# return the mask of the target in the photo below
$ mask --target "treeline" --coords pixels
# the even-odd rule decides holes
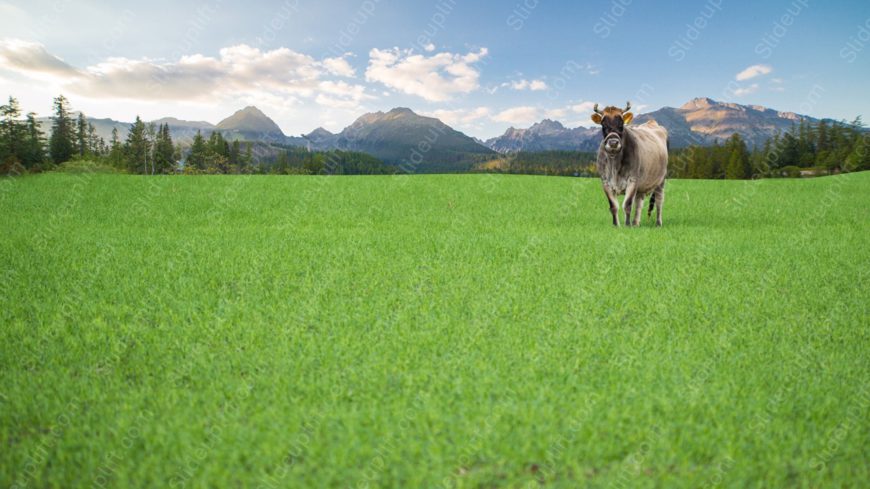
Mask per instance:
[[[46,139],[35,114],[31,112],[22,120],[19,103],[14,97],[10,97],[7,104],[0,106],[0,170],[4,174],[16,174],[45,171],[71,161],[87,161],[110,166],[118,170],[144,174],[173,173],[177,170],[181,152],[180,148],[173,145],[168,125],[146,124],[137,116],[124,142],[119,140],[117,128],[113,129],[111,141],[107,144],[81,111],[75,118],[71,114],[69,102],[63,95],[54,98],[51,135]]]
[[[322,151],[308,151],[304,148],[294,146],[272,145],[280,148],[279,152],[273,157],[264,158],[260,167],[263,173],[276,174],[303,174],[318,175],[322,174],[335,175],[391,174],[397,172],[395,167],[387,165],[379,159],[369,154],[351,151],[334,150]]]
[[[250,142],[246,143],[243,152],[240,141],[236,140],[231,142],[225,139],[219,131],[213,131],[207,140],[198,129],[194,137],[189,153],[183,167],[184,174],[239,174],[256,173],[254,166],[255,161],[252,152],[252,146]]]
[[[117,128],[113,128],[109,143],[98,135],[95,128],[80,111],[75,118],[71,113],[69,101],[62,95],[54,99],[51,136],[46,138],[34,113],[29,113],[22,119],[19,102],[13,97],[9,98],[8,104],[0,106],[0,173],[7,175],[50,170],[69,162],[80,161],[110,170],[138,174],[254,174],[392,174],[396,169],[365,153],[333,150],[310,152],[303,148],[255,142],[228,141],[219,131],[212,131],[207,138],[198,130],[188,150],[173,142],[169,125],[146,123],[137,116],[124,141],[120,139]]]
[[[52,162],[47,153],[46,139],[36,118],[36,114],[30,111],[22,121],[19,102],[14,97],[10,97],[7,104],[0,106],[0,171],[4,174],[18,174],[34,171],[41,171],[51,166]],[[67,159],[78,150],[78,140],[87,141],[91,133],[89,126],[77,127],[69,120],[65,120],[61,131],[68,136],[63,143],[53,137],[50,143],[52,155],[63,153]],[[87,142],[81,145],[82,149],[88,147]]]
[[[380,159],[364,153],[338,150],[318,151],[310,151],[305,148],[274,143],[227,141],[219,131],[212,132],[207,140],[198,130],[184,164],[184,172],[190,174],[287,174],[310,175],[326,174],[332,175],[381,174],[392,174],[396,169],[383,163]]]
[[[530,152],[522,151],[508,154],[501,158],[477,165],[473,171],[478,172],[493,172],[515,174],[548,175],[555,176],[596,176],[595,163],[597,158],[596,153],[572,151],[554,150],[552,151]]]
[[[870,170],[870,134],[864,128],[860,116],[850,123],[822,121],[813,124],[804,119],[786,132],[767,140],[763,146],[750,149],[744,140],[736,133],[723,144],[716,143],[709,147],[694,146],[672,151],[669,166],[669,176],[676,178],[728,179],[746,179],[764,177],[798,177],[804,175],[821,175],[853,171]]]

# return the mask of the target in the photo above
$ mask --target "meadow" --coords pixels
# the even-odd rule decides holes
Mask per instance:
[[[663,227],[614,228],[597,179],[482,175],[312,177],[306,176],[144,176],[85,174],[41,174],[0,181],[0,481],[2,487],[264,487],[857,487],[870,481],[870,323],[866,290],[870,287],[870,172],[804,180],[668,181]]]

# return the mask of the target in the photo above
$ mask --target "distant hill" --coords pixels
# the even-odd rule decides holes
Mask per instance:
[[[588,128],[580,127],[572,129],[567,128],[557,121],[546,119],[533,125],[527,129],[510,128],[501,136],[487,140],[484,144],[488,147],[501,153],[548,151],[560,150],[565,151],[595,151],[598,146],[598,141],[595,137],[600,131],[596,128]]]
[[[306,142],[303,138],[285,136],[277,124],[256,107],[250,106],[237,111],[232,115],[215,125],[205,121],[191,121],[183,120],[173,117],[165,117],[152,121],[155,125],[168,124],[173,140],[185,144],[190,143],[197,131],[201,131],[206,138],[213,130],[220,130],[225,137],[230,140],[244,140],[304,146]],[[117,128],[121,140],[125,139],[132,123],[105,119],[88,118],[95,128],[98,135],[104,138],[108,143],[111,139],[112,128]],[[38,119],[44,132],[49,135],[51,131],[51,117],[43,117]]]
[[[108,143],[111,142],[112,130],[118,128],[119,138],[123,141],[126,137],[127,133],[132,123],[122,122],[107,118],[97,119],[99,118],[86,118],[94,126],[96,133]],[[51,134],[52,124],[52,119],[49,117],[40,117],[36,119],[39,124],[41,129],[47,136]],[[72,114],[73,119],[78,117],[78,112]]]
[[[181,120],[174,117],[164,117],[150,122],[152,122],[158,125],[163,124],[167,124],[171,127],[199,129],[199,130],[208,131],[212,130],[216,127],[209,122],[203,121],[191,121]]]
[[[637,117],[637,124],[653,119],[668,128],[671,133],[671,144],[675,147],[683,147],[693,144],[711,144],[716,140],[723,141],[737,132],[750,146],[761,145],[778,132],[784,132],[803,119],[813,122],[820,120],[791,112],[783,112],[757,105],[744,105],[726,102],[721,102],[702,97],[690,100],[679,108],[666,107]]]
[[[695,98],[678,108],[664,107],[655,111],[636,116],[634,124],[640,124],[653,119],[668,129],[671,147],[678,148],[693,145],[710,145],[717,141],[724,141],[735,132],[741,135],[750,146],[761,145],[778,132],[784,132],[802,119],[818,123],[818,119],[789,112],[782,112],[760,106],[715,101],[709,98]],[[527,129],[510,128],[501,136],[487,140],[485,144],[490,148],[500,152],[568,150],[583,151],[596,151],[601,139],[600,130],[596,127],[589,128],[581,127],[570,129],[558,122],[545,119]]]
[[[233,140],[237,139],[244,140],[280,143],[302,146],[306,144],[302,138],[286,136],[277,124],[259,109],[253,106],[248,106],[236,112],[232,115],[221,121],[214,127],[228,139]]]
[[[193,138],[197,130],[201,130],[206,136],[213,130],[215,126],[207,122],[199,121],[186,121],[177,119],[173,117],[166,117],[152,121],[156,126],[164,123],[169,124],[172,139],[176,142],[189,143]],[[106,118],[102,119],[92,118],[86,118],[94,127],[97,134],[105,140],[108,144],[111,140],[113,129],[117,129],[119,138],[122,142],[126,139],[128,132],[133,123],[131,122],[124,122]],[[51,131],[52,121],[50,117],[42,117],[37,119],[43,131],[46,135],[50,135]],[[78,117],[76,112],[73,117]]]
[[[460,171],[469,169],[477,162],[497,155],[494,151],[480,144],[472,138],[448,126],[436,118],[421,116],[406,108],[395,108],[387,112],[367,113],[336,135],[320,128],[307,136],[317,148],[324,149],[334,148],[364,152],[379,158],[388,164],[402,167],[403,171],[418,172]]]
[[[166,117],[152,121],[155,125],[168,124],[170,128],[170,132],[172,139],[176,142],[188,143],[192,141],[197,131],[201,132],[206,136],[214,130],[215,126],[209,122],[201,121],[190,121],[182,120],[172,117]]]

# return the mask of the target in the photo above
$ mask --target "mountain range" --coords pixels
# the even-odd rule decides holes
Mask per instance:
[[[641,124],[652,119],[668,129],[671,147],[679,148],[691,145],[710,145],[717,141],[724,141],[734,133],[738,133],[750,146],[763,145],[765,141],[779,132],[784,132],[802,119],[818,123],[818,119],[789,112],[782,112],[760,106],[715,101],[709,98],[694,98],[678,108],[666,107],[635,117],[633,124]],[[487,140],[484,145],[500,152],[559,150],[596,151],[600,140],[600,131],[597,127],[589,128],[582,127],[568,128],[556,121],[546,119],[525,129],[509,128],[503,135]]]
[[[596,151],[600,142],[600,129],[596,127],[589,128],[579,127],[571,129],[566,127],[561,122],[545,119],[528,128],[522,129],[511,127],[501,136],[486,140],[483,144],[500,153],[509,153],[521,151],[532,152],[554,150],[577,151]]]
[[[391,165],[404,166],[405,172],[463,171],[474,164],[493,158],[499,153],[526,151],[532,152],[553,150],[596,151],[600,142],[600,130],[597,126],[568,128],[558,121],[545,119],[527,128],[510,128],[502,135],[484,141],[470,137],[452,128],[436,118],[418,115],[410,109],[399,107],[386,112],[366,113],[340,132],[333,133],[321,127],[301,136],[287,136],[274,121],[256,107],[250,106],[237,111],[216,125],[203,121],[186,121],[168,116],[151,122],[169,125],[173,139],[187,145],[200,130],[205,136],[218,129],[228,139],[297,146],[318,150],[341,149],[368,153]],[[715,101],[709,98],[694,98],[678,108],[664,107],[652,112],[636,115],[634,125],[654,119],[669,130],[671,147],[678,148],[693,144],[706,145],[725,140],[735,132],[741,135],[750,146],[762,144],[776,133],[785,131],[804,118],[814,123],[819,120],[790,112],[782,112],[760,106]],[[90,119],[98,134],[109,142],[113,128],[117,129],[121,140],[126,137],[130,124],[109,119]],[[50,132],[51,118],[40,118],[43,129]]]
[[[466,170],[476,158],[494,157],[496,152],[482,145],[472,138],[448,126],[436,118],[421,116],[409,109],[399,107],[386,112],[367,113],[336,135],[320,127],[305,136],[315,149],[338,149],[364,152],[379,158],[388,164],[403,166],[406,171],[417,172]]]

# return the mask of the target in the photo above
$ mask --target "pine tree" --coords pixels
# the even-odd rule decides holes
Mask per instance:
[[[151,122],[146,125],[145,135],[146,133],[146,159],[145,163],[146,169],[146,174],[156,174],[156,151],[157,129],[153,122]]]
[[[117,127],[112,128],[112,136],[110,144],[108,159],[111,165],[116,168],[123,168],[125,165],[124,154],[124,150],[120,141]]]
[[[812,166],[815,160],[816,153],[814,136],[814,132],[806,118],[802,118],[800,122],[798,133],[798,156],[797,165],[801,167],[808,167]]]
[[[203,170],[205,167],[205,162],[207,149],[205,141],[199,129],[193,139],[191,150],[185,163],[185,167],[195,171]]]
[[[246,142],[246,148],[244,161],[246,165],[250,165],[253,164],[252,143],[250,142]]]
[[[712,155],[711,160],[710,178],[721,179],[725,177],[725,168],[727,165],[729,156],[727,149],[723,146],[719,145],[718,141],[716,141],[710,151]]]
[[[168,124],[162,124],[157,131],[157,139],[155,145],[155,164],[157,173],[170,173],[174,171],[175,167],[175,161],[174,156],[175,150],[171,138]]]
[[[147,130],[145,124],[137,114],[135,121],[131,127],[125,145],[125,153],[128,170],[133,173],[148,174],[148,159],[149,145],[146,132]]]
[[[778,168],[781,168],[787,166],[797,166],[800,161],[800,156],[799,143],[794,131],[791,131],[784,134],[777,149],[779,151]]]
[[[751,173],[754,175],[766,175],[770,170],[770,165],[771,163],[768,158],[771,152],[772,146],[772,139],[767,139],[761,149],[756,148],[753,152],[752,157],[752,164]]]
[[[230,165],[237,166],[240,164],[241,153],[241,149],[239,140],[235,140],[232,144],[229,154],[229,161]]]
[[[725,148],[729,153],[728,161],[725,168],[725,178],[732,179],[747,179],[752,177],[752,169],[750,161],[750,156],[745,142],[738,133],[734,133],[727,142]]]
[[[19,104],[16,98],[10,96],[8,100],[8,104],[0,106],[0,145],[0,164],[7,166],[22,162],[23,158],[24,142],[24,128],[19,120],[21,114]]]
[[[87,149],[86,153],[96,156],[101,156],[101,139],[97,133],[95,127],[89,122],[87,125]]]
[[[870,170],[870,133],[866,133],[856,141],[856,142],[853,150],[846,159],[844,169],[847,171],[855,171]]]
[[[83,113],[79,112],[76,125],[76,148],[80,157],[83,157],[88,151],[88,125],[85,117]]]
[[[821,120],[818,125],[816,131],[816,148],[817,152],[827,151],[830,150],[830,145],[828,124],[826,120]]]
[[[55,164],[59,164],[68,161],[75,151],[73,123],[69,114],[69,102],[62,94],[54,99],[54,113],[52,131],[49,144],[49,149],[51,158]]]
[[[727,165],[725,169],[725,179],[743,179],[743,166],[739,152],[735,150],[731,154],[728,161]]]
[[[26,124],[24,146],[24,152],[23,165],[29,169],[36,167],[41,167],[45,161],[45,142],[44,135],[36,119],[36,114],[31,112],[26,115]]]

